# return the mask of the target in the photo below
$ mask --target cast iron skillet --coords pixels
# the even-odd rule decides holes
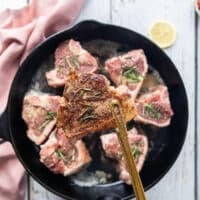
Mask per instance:
[[[33,178],[49,190],[67,199],[85,199],[89,200],[112,199],[129,199],[133,197],[131,187],[126,185],[120,181],[116,181],[108,184],[84,187],[76,184],[72,184],[68,179],[60,175],[55,175],[48,170],[39,160],[38,150],[32,142],[26,137],[26,126],[21,116],[23,98],[29,87],[33,77],[39,69],[42,62],[54,52],[59,43],[71,38],[79,41],[82,43],[98,39],[120,43],[117,51],[121,52],[139,48],[143,49],[147,57],[148,63],[158,71],[168,87],[170,96],[171,103],[174,113],[171,123],[168,127],[157,129],[154,135],[154,128],[147,126],[146,128],[149,134],[148,139],[154,143],[151,147],[148,157],[140,174],[144,186],[146,190],[156,184],[168,171],[175,161],[183,145],[185,139],[188,120],[188,104],[184,86],[179,74],[175,66],[166,54],[149,40],[137,33],[121,27],[99,23],[94,21],[83,21],[72,28],[56,34],[49,38],[38,46],[32,52],[23,63],[16,75],[11,88],[8,105],[6,110],[0,119],[0,133],[2,138],[11,142],[14,147],[16,153],[25,168]]]

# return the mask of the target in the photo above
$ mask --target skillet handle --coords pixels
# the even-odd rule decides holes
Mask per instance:
[[[9,141],[11,140],[9,135],[8,122],[8,115],[7,108],[0,117],[0,144],[5,143],[3,142]]]

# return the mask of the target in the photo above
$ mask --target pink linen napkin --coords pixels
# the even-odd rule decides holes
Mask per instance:
[[[8,9],[1,13],[0,14],[0,114],[5,109],[7,102],[10,87],[14,76],[20,65],[33,48],[39,43],[52,34],[61,30],[69,26],[74,20],[80,11],[84,0],[32,0],[30,4],[18,10],[12,10]],[[0,146],[0,200],[22,200],[24,197],[24,180],[23,175],[25,171],[17,159],[10,143],[6,142]]]

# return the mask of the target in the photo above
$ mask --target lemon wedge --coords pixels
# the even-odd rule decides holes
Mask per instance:
[[[166,21],[156,21],[151,25],[149,29],[148,34],[151,40],[157,44],[160,48],[165,48],[169,47],[174,44],[177,35],[175,27],[170,23]]]

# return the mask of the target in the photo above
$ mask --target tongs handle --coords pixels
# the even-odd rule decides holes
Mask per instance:
[[[146,199],[142,183],[134,161],[133,156],[131,152],[131,150],[128,139],[128,135],[125,120],[124,122],[124,117],[122,109],[118,101],[114,103],[112,103],[111,110],[116,124],[118,137],[122,148],[124,157],[127,163],[127,165],[131,179],[133,190],[135,191],[136,199],[139,200],[146,200]]]

